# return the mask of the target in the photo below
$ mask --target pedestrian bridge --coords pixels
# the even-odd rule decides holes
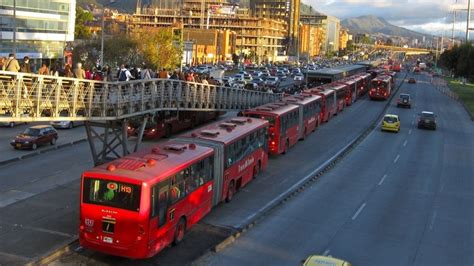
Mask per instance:
[[[208,111],[219,110],[223,111],[247,109],[280,99],[283,95],[270,93],[239,89],[228,87],[189,82],[179,80],[161,79],[141,80],[126,82],[107,82],[21,73],[0,71],[0,113],[9,115],[0,116],[0,122],[9,121],[27,122],[64,120],[79,121],[115,121],[154,113],[161,110],[181,110]]]

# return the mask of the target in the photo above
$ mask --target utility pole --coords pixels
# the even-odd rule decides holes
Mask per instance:
[[[17,44],[16,39],[17,31],[16,14],[16,0],[14,0],[13,3],[13,51],[12,51],[15,55],[16,57],[17,48]]]
[[[466,33],[466,44],[469,40],[470,23],[471,17],[471,0],[468,0],[467,14],[467,18]]]

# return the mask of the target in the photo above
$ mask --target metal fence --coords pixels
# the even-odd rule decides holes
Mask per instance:
[[[263,92],[175,80],[164,79],[139,80],[127,82],[104,82],[89,80],[21,73],[0,71],[0,122],[7,121],[16,121],[23,122],[64,120],[79,121],[93,121],[116,120],[164,110],[194,110],[199,111],[224,110],[240,110],[250,108],[281,99],[283,95]]]

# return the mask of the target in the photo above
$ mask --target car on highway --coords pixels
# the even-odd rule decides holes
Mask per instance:
[[[265,81],[265,85],[271,87],[279,87],[280,83],[280,81],[278,77],[271,76]]]
[[[287,75],[286,77],[285,73],[281,72],[277,72],[277,77],[281,80],[283,81],[287,79]]]
[[[16,125],[23,124],[28,124],[25,122],[19,122],[11,121],[8,121],[4,122],[0,122],[0,126],[4,126],[12,128],[16,126]],[[12,114],[10,113],[2,113],[4,114],[0,114],[0,117],[12,117]],[[24,117],[28,117],[30,115],[26,114],[23,114],[20,116]]]
[[[265,83],[265,81],[263,79],[259,78],[255,78],[250,82],[256,85],[253,85],[257,88],[261,88],[264,87]]]
[[[386,114],[383,119],[382,121],[381,130],[384,131],[390,131],[397,132],[397,134],[400,130],[400,120],[398,116],[399,115],[391,114]]]
[[[247,82],[251,82],[252,80],[253,79],[251,74],[243,74],[243,80]]]
[[[411,108],[411,99],[410,95],[405,93],[402,93],[399,95],[399,99],[397,101],[397,107],[406,107]]]
[[[332,257],[326,256],[314,255],[310,255],[304,260],[303,261],[303,266],[330,266],[328,265],[335,266],[352,266],[350,265],[352,264],[347,261]]]
[[[56,130],[50,125],[38,125],[27,128],[24,132],[17,136],[12,140],[10,144],[16,149],[29,149],[36,150],[38,146],[42,145],[47,144],[55,145],[58,138],[58,134]]]
[[[423,111],[419,114],[418,123],[417,125],[419,129],[429,129],[436,130],[437,125],[436,118],[437,117],[433,112],[427,111]]]
[[[243,89],[244,89],[245,85],[246,87],[247,82],[244,80],[236,80],[233,84],[232,86],[236,88]]]
[[[415,84],[416,83],[416,79],[414,78],[409,78],[408,83],[411,84]]]

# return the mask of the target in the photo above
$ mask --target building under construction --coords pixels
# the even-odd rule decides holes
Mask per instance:
[[[137,4],[137,9],[130,22],[131,31],[135,28],[150,27],[182,27],[189,30],[194,29],[207,30],[229,32],[226,36],[232,36],[235,41],[229,41],[230,45],[235,45],[235,49],[223,47],[227,51],[231,51],[238,55],[243,55],[255,62],[277,61],[286,55],[286,49],[285,42],[287,35],[287,23],[284,21],[259,17],[252,17],[247,9],[239,9],[237,5],[224,0],[183,0],[180,5],[181,8],[160,8],[159,4],[143,6],[140,0]],[[183,41],[193,41],[196,49],[198,48],[200,38],[188,38],[184,34]],[[228,53],[224,55],[221,53],[212,60],[219,61],[223,59],[228,59]],[[160,6],[166,6],[164,3]]]

